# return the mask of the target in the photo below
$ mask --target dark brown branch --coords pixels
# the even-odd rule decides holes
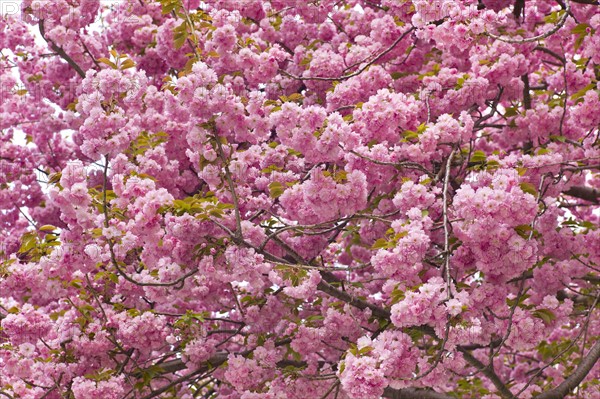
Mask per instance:
[[[183,370],[187,368],[186,364],[180,359],[176,359],[155,365],[161,368],[160,374],[168,374],[177,372]],[[223,364],[227,359],[228,353],[224,352],[220,352],[211,357],[206,363],[214,367],[217,367]],[[203,366],[207,372],[209,366]]]
[[[388,387],[384,392],[383,397],[391,399],[455,399],[455,397],[429,390],[410,388],[396,390]],[[176,381],[181,383],[193,375],[201,374],[208,371],[210,367],[216,368],[221,365],[227,360],[228,354],[224,352],[215,355],[209,359],[205,365],[197,369],[192,373],[184,376]],[[180,358],[157,365],[161,367],[165,374],[180,371],[187,368]],[[285,367],[291,365],[298,367],[306,366],[306,362],[298,361],[283,360],[277,363],[277,367]],[[252,351],[245,351],[241,353],[247,355]]]
[[[503,94],[504,90],[503,86],[499,86],[498,93],[489,106],[490,111],[485,115],[484,115],[476,121],[475,122],[474,128],[476,129],[480,127],[485,121],[491,118],[497,113],[498,113],[497,107]]]
[[[179,384],[187,381],[191,378],[199,374],[205,373],[209,369],[206,367],[201,367],[201,368],[179,378],[166,385],[144,397],[141,399],[151,399],[156,397],[167,391],[171,388]]]
[[[458,350],[462,353],[465,360],[472,365],[479,371],[483,373],[493,384],[497,388],[500,395],[504,398],[508,399],[513,398],[513,395],[496,373],[495,373],[491,367],[487,367],[470,353],[467,351],[459,347]]]
[[[455,397],[443,393],[439,393],[432,390],[410,388],[398,389],[398,390],[387,387],[384,392],[383,397],[390,399],[456,399]]]
[[[181,359],[174,359],[172,360],[155,364],[154,367],[159,367],[162,369],[160,374],[168,374],[183,370],[187,367]],[[222,365],[226,361],[229,354],[228,352],[218,352],[207,361],[205,366],[207,372],[209,366],[214,368]],[[275,347],[278,347],[286,345],[290,343],[291,339],[287,338],[275,342]],[[254,350],[250,349],[237,353],[238,355],[247,356]],[[140,371],[133,374],[137,377],[141,376]]]
[[[600,5],[600,1],[594,0],[571,0],[572,2],[580,4],[591,5]]]
[[[514,17],[518,20],[522,15],[524,18],[525,0],[516,0],[514,5],[513,12]]]
[[[536,397],[536,399],[561,399],[565,397],[574,389],[575,389],[588,374],[600,357],[600,340],[592,348],[580,363],[575,371],[558,386],[551,390],[544,392]]]
[[[581,199],[592,202],[597,203],[600,197],[600,190],[591,187],[581,186],[574,186],[567,190],[563,192],[563,194]]]
[[[296,80],[305,80],[328,81],[339,81],[348,79],[359,75],[372,65],[393,50],[399,42],[405,38],[411,32],[417,28],[412,27],[405,32],[385,50],[379,54],[371,61],[366,64],[361,68],[355,72],[350,74],[338,77],[308,77],[296,76],[291,74],[284,70],[280,69],[279,72],[286,76]]]
[[[533,49],[539,51],[540,51],[552,56],[557,59],[564,65],[566,64],[566,59],[562,56],[551,50],[545,47],[541,46],[537,46]]]
[[[85,78],[85,73],[77,63],[65,52],[63,48],[58,46],[53,40],[46,38],[45,33],[44,20],[40,18],[39,25],[40,33],[43,39],[50,45],[51,49],[55,52],[69,64],[77,73],[81,78]]]
[[[317,289],[325,293],[338,299],[362,310],[367,309],[367,308],[371,310],[373,315],[377,317],[385,319],[389,319],[391,315],[390,311],[354,297],[344,291],[340,291],[327,282],[322,280],[317,286]]]
[[[521,76],[521,80],[522,80],[524,84],[523,93],[523,99],[524,109],[527,110],[532,108],[530,89],[529,78],[527,74],[525,74]]]

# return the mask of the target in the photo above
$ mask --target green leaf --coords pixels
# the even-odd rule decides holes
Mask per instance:
[[[162,5],[162,14],[168,14],[172,12],[173,11],[178,11],[180,7],[179,2],[176,0],[161,0],[160,2]]]
[[[131,68],[136,66],[134,65],[136,65],[134,61],[130,59],[126,59],[125,61],[121,63],[121,69],[126,69]]]
[[[470,162],[472,163],[481,164],[485,162],[487,158],[486,154],[482,151],[478,150],[479,151],[475,151],[471,157]]]
[[[275,181],[269,184],[269,192],[271,197],[274,198],[278,198],[284,193],[285,189],[284,185],[281,182]]]
[[[540,148],[536,151],[536,155],[542,155],[550,153],[550,152],[551,151],[546,148]]]
[[[69,285],[73,287],[78,289],[82,288],[82,284],[81,286],[82,280],[78,279],[75,279],[71,281]]]
[[[406,72],[393,72],[389,75],[391,76],[393,80],[396,80],[408,75]]]
[[[596,86],[596,84],[594,83],[590,83],[582,89],[571,95],[571,99],[574,100],[576,100],[586,95],[587,92],[594,89]]]
[[[25,253],[32,249],[36,247],[37,241],[37,234],[35,233],[30,232],[23,235],[22,239],[22,243],[20,248],[18,252],[21,253]]]
[[[376,240],[374,244],[370,248],[374,250],[379,249],[386,249],[389,247],[389,243],[385,238],[381,238],[377,240]]]
[[[40,82],[43,77],[43,75],[41,74],[37,74],[35,75],[29,76],[27,80],[30,82]]]
[[[532,231],[532,227],[530,225],[524,224],[523,225],[519,225],[514,228],[515,231],[524,239],[528,239]],[[535,235],[535,231],[533,231],[534,233]]]
[[[312,60],[312,55],[310,55],[301,60],[300,65],[309,65]]]
[[[549,324],[554,320],[556,319],[556,316],[551,310],[543,308],[544,309],[538,309],[533,312],[533,316],[543,320],[544,324]]]
[[[222,218],[223,216],[223,212],[221,210],[217,209],[212,209],[209,211],[209,215],[213,216],[217,218]]]
[[[491,160],[486,162],[486,170],[488,170],[492,171],[498,169],[500,166],[499,162],[495,160]]]
[[[360,356],[361,355],[365,355],[373,351],[374,349],[374,348],[370,346],[366,346],[362,348],[356,353]]]
[[[535,198],[537,195],[537,191],[535,187],[530,183],[526,182],[522,182],[519,186],[523,192],[533,195]]]
[[[402,134],[405,139],[408,140],[418,139],[419,135],[417,132],[410,130],[405,130]]]
[[[575,27],[571,29],[571,33],[578,34],[586,34],[586,36],[588,32],[587,31],[588,28],[591,28],[589,24],[585,23],[582,23],[575,26]]]
[[[175,35],[174,36],[174,48],[176,49],[180,49],[185,43],[187,38],[187,34],[184,34],[180,33]]]
[[[117,69],[117,65],[109,59],[107,58],[101,57],[102,58],[98,58],[96,61],[103,63],[109,66],[114,69]]]
[[[562,15],[563,11],[564,10],[559,10],[561,11],[555,11],[543,18],[546,23],[552,24],[556,24],[557,23],[559,19],[559,15]]]

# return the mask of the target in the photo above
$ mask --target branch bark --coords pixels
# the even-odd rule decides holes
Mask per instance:
[[[390,399],[455,399],[454,397],[443,393],[436,392],[431,390],[411,388],[395,389],[389,387],[384,390],[383,397]],[[228,354],[224,352],[215,355],[208,360],[205,365],[197,369],[192,373],[183,377],[204,373],[208,371],[211,366],[215,368],[221,365],[227,360]],[[166,362],[159,365],[166,373],[172,373],[183,370],[187,367],[179,358],[171,361]],[[289,361],[284,360],[277,363],[278,367],[284,367],[290,364]],[[307,364],[303,362],[296,362],[298,363],[293,365],[300,367]],[[176,381],[183,382],[181,378]]]
[[[63,48],[58,46],[53,40],[46,38],[45,33],[44,20],[40,18],[39,25],[40,33],[43,39],[50,45],[52,50],[55,52],[69,64],[76,72],[81,78],[85,78],[85,73],[81,67],[65,52]]]
[[[381,318],[388,319],[391,317],[390,311],[354,297],[347,293],[348,292],[338,290],[330,284],[322,280],[317,286],[317,289],[325,293],[338,299],[362,310],[369,308],[372,312],[373,315]]]
[[[588,374],[600,357],[600,340],[592,348],[579,364],[576,370],[557,387],[551,390],[544,392],[536,397],[536,399],[561,399],[567,396],[571,391],[577,387]]]
[[[410,388],[396,389],[398,390],[387,387],[384,392],[383,397],[390,399],[456,399],[456,397],[430,390]]]
[[[563,194],[596,203],[599,203],[600,195],[600,190],[595,188],[584,186],[574,186],[567,190],[563,192]]]
[[[571,391],[580,384],[590,371],[600,357],[600,342],[597,342],[580,364],[572,375],[567,378],[562,384],[551,390],[538,395],[535,399],[562,399]],[[409,388],[395,389],[389,387],[384,390],[383,397],[390,399],[455,399],[454,397],[447,394],[424,389]],[[484,374],[494,385],[503,398],[514,398],[514,396],[494,371],[484,365],[472,355],[464,348],[458,347],[458,350],[462,352],[465,360]],[[220,352],[211,357],[205,364],[197,369],[191,375],[195,375],[206,372],[211,368],[216,368],[223,364],[227,359],[228,353],[224,352]],[[184,370],[186,366],[181,359],[175,359],[156,365],[162,368],[162,374],[169,374]],[[278,363],[278,366],[285,367],[288,361],[284,360]],[[244,356],[249,354],[251,350],[239,353]],[[297,362],[296,366],[302,366],[305,362]],[[280,344],[285,341],[276,343]]]
[[[596,0],[571,0],[572,2],[580,4],[591,5],[600,5],[600,2]]]
[[[350,74],[338,77],[307,77],[297,76],[293,75],[282,69],[279,70],[282,74],[293,79],[298,80],[304,80],[327,81],[339,81],[348,79],[359,75],[376,62],[393,50],[399,42],[403,40],[406,36],[417,28],[412,27],[406,31],[391,44],[387,49],[380,53],[371,61],[367,63],[361,68],[355,72]]]
[[[472,365],[479,371],[483,373],[493,384],[503,398],[509,399],[514,397],[512,393],[491,367],[487,367],[470,353],[467,351],[459,347],[458,350],[462,353],[465,360]]]

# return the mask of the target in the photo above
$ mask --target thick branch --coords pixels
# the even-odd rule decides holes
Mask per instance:
[[[591,187],[581,186],[574,186],[567,190],[563,194],[578,198],[592,202],[597,203],[600,197],[600,190]]]
[[[372,312],[373,315],[381,318],[388,319],[392,316],[389,310],[382,308],[352,296],[345,291],[341,291],[337,289],[330,284],[322,280],[317,286],[317,289],[340,300],[360,309],[365,310],[363,309],[369,308]]]
[[[525,74],[521,76],[521,80],[522,80],[524,84],[523,93],[523,99],[524,109],[527,110],[532,108],[530,89],[529,79],[527,74]]]
[[[467,351],[459,347],[458,350],[462,353],[465,360],[472,365],[478,370],[482,372],[493,384],[498,390],[501,396],[508,399],[513,398],[513,395],[496,373],[494,372],[492,368],[486,366]]]
[[[441,393],[430,390],[410,388],[400,389],[394,389],[387,387],[384,392],[383,397],[391,399],[455,399],[454,397]],[[217,367],[223,364],[227,359],[228,354],[224,352],[223,353],[219,353],[210,358],[205,365],[197,369],[193,373],[194,375],[206,372],[208,371],[210,367]],[[179,359],[175,359],[158,365],[164,370],[165,374],[180,371],[186,368],[185,364]],[[283,360],[277,363],[277,367],[284,367],[290,364],[290,361]],[[300,367],[307,365],[303,362],[294,362],[293,366]]]
[[[525,0],[516,0],[514,5],[513,12],[515,19],[519,19],[521,17],[522,13],[524,17]]]
[[[384,392],[383,397],[390,399],[456,399],[455,397],[443,393],[439,393],[431,390],[410,388],[398,389],[398,390],[387,387]]]
[[[576,370],[558,386],[551,390],[544,392],[536,397],[536,399],[561,399],[567,396],[573,389],[577,387],[588,374],[600,357],[600,341],[598,341],[580,363]]]
[[[55,42],[50,39],[47,39],[45,35],[44,20],[40,18],[39,25],[40,33],[43,39],[51,46],[52,50],[58,54],[62,58],[74,69],[81,78],[85,78],[85,73],[77,63],[65,52],[63,48],[58,46]]]

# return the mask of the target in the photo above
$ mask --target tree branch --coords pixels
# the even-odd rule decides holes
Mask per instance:
[[[322,280],[317,286],[317,289],[325,293],[351,305],[358,308],[363,310],[369,308],[372,312],[373,315],[381,318],[388,319],[391,317],[390,311],[354,297],[344,291],[340,291],[327,282]]]
[[[568,395],[573,389],[577,387],[588,374],[600,357],[600,341],[598,341],[583,359],[575,371],[558,386],[551,390],[544,392],[536,397],[536,399],[561,399]]]
[[[40,33],[43,39],[50,45],[51,49],[55,52],[69,64],[77,73],[81,78],[85,78],[85,73],[79,65],[65,52],[63,48],[58,46],[53,40],[46,38],[45,33],[44,20],[40,18],[39,23],[39,27]]]
[[[486,33],[488,36],[494,39],[508,43],[515,44],[520,44],[532,42],[540,40],[548,37],[552,35],[562,28],[565,24],[567,19],[570,14],[570,0],[565,0],[563,8],[565,11],[561,18],[548,32],[531,37],[520,39],[515,39],[507,38],[500,36],[487,32]]]
[[[230,193],[231,192],[234,209],[236,224],[235,239],[242,239],[242,233],[241,218],[239,202],[235,187],[227,161],[225,156],[220,138],[217,134],[215,127],[214,132],[214,136],[219,156],[222,162],[225,173],[226,180],[228,184]]]
[[[390,399],[456,399],[456,397],[441,393],[432,390],[409,388],[405,388],[396,390],[388,387],[384,392],[383,397]]]
[[[532,50],[535,50],[543,52],[557,59],[564,65],[566,65],[566,61],[565,57],[564,57],[549,49],[545,47],[541,46],[537,46]]]
[[[600,190],[595,188],[583,186],[574,186],[569,189],[563,192],[563,194],[596,203],[599,203],[600,194]]]
[[[498,391],[503,398],[509,399],[514,397],[512,393],[494,371],[491,367],[487,367],[470,353],[462,348],[458,347],[458,350],[462,353],[465,360],[472,365],[479,371],[483,373],[493,384],[498,390]]]
[[[308,77],[296,76],[287,72],[287,71],[280,69],[279,70],[282,74],[293,79],[298,80],[332,81],[339,81],[348,79],[357,76],[363,72],[368,68],[390,52],[395,48],[397,44],[407,36],[407,35],[417,28],[412,27],[405,32],[385,50],[379,54],[371,61],[366,64],[361,68],[355,72],[350,74],[338,77]]]
[[[429,390],[410,388],[398,389],[394,389],[387,387],[384,392],[383,397],[390,399],[455,399],[455,397]],[[223,364],[227,359],[229,353],[223,352],[215,355],[208,360],[206,364],[197,369],[192,373],[184,376],[176,381],[181,382],[193,375],[201,374],[208,371],[210,367],[215,368]],[[157,365],[161,367],[165,374],[184,370],[186,366],[181,359],[176,359]],[[291,364],[290,361],[283,360],[277,363],[277,367],[284,367]],[[294,362],[293,365],[297,367],[305,366],[306,362]],[[243,351],[242,355],[250,353],[252,351]]]
[[[591,5],[600,5],[600,2],[596,0],[571,0],[572,2],[580,4]]]
[[[524,18],[524,16],[525,0],[516,0],[514,5],[513,12],[514,17],[518,20],[521,16],[522,14]]]

